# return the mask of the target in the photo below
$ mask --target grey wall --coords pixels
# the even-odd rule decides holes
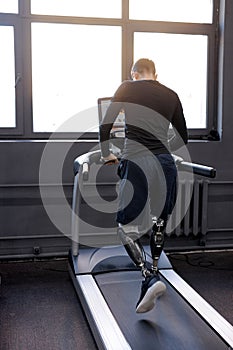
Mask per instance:
[[[39,181],[39,172],[40,162],[46,142],[42,141],[2,141],[0,143],[0,162],[1,166],[0,177],[0,257],[34,256],[40,252],[40,256],[65,254],[70,244],[69,240],[50,220],[43,206],[38,185]],[[190,142],[188,147],[193,162],[214,166],[217,170],[217,177],[211,183],[208,197],[207,240],[207,246],[233,247],[233,132],[233,90],[232,86],[233,76],[233,4],[232,0],[227,0],[224,37],[222,37],[222,51],[220,59],[220,79],[219,102],[220,128],[222,128],[222,137],[220,142],[197,142]],[[73,174],[72,170],[74,157],[87,151],[93,146],[93,142],[83,142],[71,143],[58,141],[52,145],[55,151],[60,154],[70,147],[64,162],[63,171],[63,185],[68,203],[71,203],[72,193]],[[56,209],[58,217],[63,217],[63,204],[59,197],[58,185],[54,179],[53,175],[49,174],[43,185],[52,206]],[[68,236],[70,231],[70,215],[64,215],[64,228]],[[179,245],[181,238],[170,243],[172,247]],[[193,246],[198,246],[198,241],[194,239]]]

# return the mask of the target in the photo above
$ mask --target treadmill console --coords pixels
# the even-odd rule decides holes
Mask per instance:
[[[125,117],[124,110],[121,110],[114,123],[110,134],[111,136],[111,144],[115,147],[119,148],[121,150],[123,149],[125,136]],[[111,102],[111,97],[104,97],[98,99],[98,108],[99,124],[101,124],[103,120],[107,110]]]

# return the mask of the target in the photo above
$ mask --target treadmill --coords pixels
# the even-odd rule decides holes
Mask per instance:
[[[149,349],[174,349],[217,350],[233,348],[233,327],[172,269],[172,265],[163,251],[159,261],[159,272],[161,280],[166,284],[167,290],[164,296],[157,300],[156,307],[148,313],[142,314],[136,314],[135,307],[140,291],[142,278],[141,271],[136,268],[118,240],[116,234],[110,232],[109,238],[105,233],[98,232],[100,239],[91,240],[89,232],[81,233],[80,228],[88,218],[83,218],[77,215],[83,203],[82,193],[93,185],[90,174],[93,164],[101,167],[99,151],[93,151],[76,159],[74,165],[75,173],[73,199],[72,232],[72,248],[69,254],[69,271],[76,290],[82,304],[96,342],[99,349],[114,350],[140,350],[144,348]],[[197,165],[179,160],[177,166],[186,171],[192,168],[195,173],[211,177],[214,177],[214,169],[204,166]],[[145,245],[144,248],[149,256],[151,247]],[[92,192],[87,194],[92,200]],[[103,182],[98,185],[103,187]],[[86,202],[83,209],[86,210]],[[147,260],[150,264],[150,256]],[[116,233],[116,228],[112,228]]]
[[[117,177],[115,165],[104,167],[100,160],[100,150],[94,150],[75,159],[74,164],[74,187],[73,192],[71,234],[72,238],[72,247],[69,253],[69,269],[70,275],[86,316],[98,348],[106,350],[140,350],[144,349],[173,350],[218,350],[233,349],[233,327],[210,305],[175,272],[164,251],[161,254],[158,265],[160,278],[167,286],[166,294],[157,300],[154,309],[147,313],[137,314],[135,308],[141,289],[142,276],[140,270],[134,265],[117,237],[114,208],[107,213],[95,208],[101,208],[101,197],[110,202],[108,207],[115,206]],[[175,158],[177,168],[182,171],[191,171],[196,174],[209,177],[215,177],[215,169],[208,167],[183,161],[180,157]],[[150,255],[150,248],[148,244],[143,244],[148,263],[152,262]],[[113,151],[120,157],[120,149],[115,147]],[[121,138],[122,134],[120,135],[117,146]]]

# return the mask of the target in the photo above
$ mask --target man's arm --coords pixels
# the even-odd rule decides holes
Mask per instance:
[[[116,160],[117,159],[115,156],[110,153],[109,144],[110,134],[113,124],[115,120],[122,108],[122,103],[118,102],[112,102],[108,108],[106,112],[105,116],[99,128],[99,140],[102,157],[105,161],[110,160],[114,160],[114,156]]]
[[[178,99],[176,108],[172,121],[172,125],[174,129],[175,135],[170,141],[169,139],[169,146],[171,151],[174,151],[178,149],[183,146],[183,145],[188,143],[188,132],[185,119],[184,117],[182,105],[179,99],[178,97]]]

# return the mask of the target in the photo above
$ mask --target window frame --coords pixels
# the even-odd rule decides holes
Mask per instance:
[[[156,24],[148,23],[148,21],[144,23],[143,29],[138,23],[135,23],[131,26],[129,36],[130,34],[130,40],[129,42],[133,43],[133,38],[135,32],[177,34],[205,35],[207,35],[208,40],[207,57],[207,97],[206,106],[207,110],[206,123],[206,128],[194,128],[196,129],[189,128],[189,138],[194,139],[203,139],[208,137],[209,131],[216,128],[216,116],[217,106],[215,102],[216,100],[216,89],[217,81],[215,82],[216,77],[214,77],[215,68],[217,64],[216,59],[216,50],[215,37],[216,33],[212,29],[210,24],[192,24],[194,23],[188,25],[181,23],[173,25],[173,23],[169,22],[157,22]],[[133,44],[130,48],[131,52],[129,53],[131,57],[131,62],[133,62]],[[214,57],[210,54],[214,52]]]
[[[0,127],[0,137],[5,136],[13,135],[14,136],[23,136],[23,84],[22,77],[23,79],[22,68],[22,60],[19,58],[22,57],[22,51],[20,45],[20,31],[19,24],[16,18],[15,19],[16,15],[10,15],[5,16],[0,14],[0,26],[4,26],[13,27],[14,37],[14,46],[15,58],[14,56],[15,74],[15,119],[16,127]]]
[[[32,83],[31,31],[31,24],[35,22],[54,23],[81,24],[92,25],[121,26],[122,30],[122,81],[130,78],[130,72],[133,61],[133,38],[135,32],[168,33],[175,34],[208,35],[207,74],[207,127],[203,129],[189,129],[189,139],[208,140],[215,139],[209,137],[211,130],[217,130],[218,120],[217,110],[218,108],[217,96],[218,88],[218,74],[219,28],[219,13],[221,0],[213,0],[213,23],[209,24],[172,22],[159,22],[147,20],[135,20],[129,19],[129,0],[122,0],[122,18],[102,18],[41,15],[31,14],[30,7],[30,0],[19,0],[19,14],[10,14],[0,13],[0,25],[10,25],[14,26],[15,40],[15,69],[16,75],[20,73],[20,80],[17,85],[16,96],[16,128],[0,128],[0,139],[14,139],[17,137],[23,139],[49,139],[53,134],[53,138],[60,139],[76,139],[80,137],[81,133],[67,133],[33,132]],[[99,135],[95,132],[82,133],[81,139],[96,139]]]

